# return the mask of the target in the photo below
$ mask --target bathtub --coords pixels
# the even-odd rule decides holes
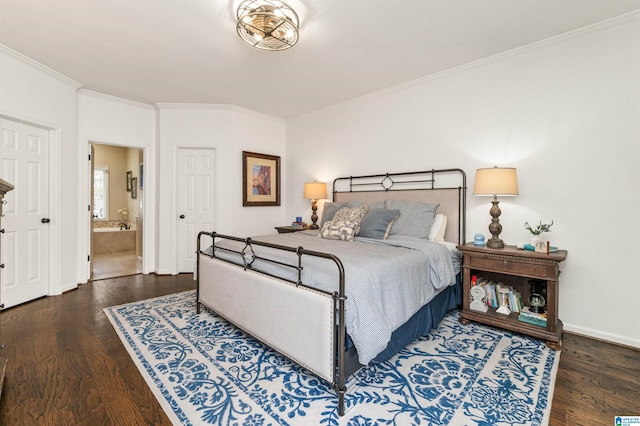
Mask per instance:
[[[93,228],[93,232],[99,233],[108,232],[120,232],[131,231],[135,232],[135,229],[122,229],[122,230],[119,228]]]
[[[92,239],[93,243],[93,255],[136,250],[136,229],[120,230],[120,228],[101,228],[95,227],[93,231]]]

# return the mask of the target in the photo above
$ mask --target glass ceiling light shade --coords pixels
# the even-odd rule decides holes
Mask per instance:
[[[242,39],[249,44],[260,49],[272,51],[285,50],[295,45],[298,39],[299,18],[295,11],[284,2],[277,0],[244,0],[237,9],[237,32]]]

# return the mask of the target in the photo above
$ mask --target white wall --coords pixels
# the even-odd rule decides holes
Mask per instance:
[[[286,133],[285,121],[238,107],[233,107],[232,112],[232,135],[234,150],[230,159],[230,172],[237,182],[227,187],[231,192],[230,196],[232,201],[234,220],[232,228],[233,233],[240,236],[250,236],[270,234],[275,233],[274,227],[289,224],[296,218],[285,218],[285,208],[287,204],[286,189],[286,164],[285,147]],[[281,206],[242,207],[242,150],[281,157]]]
[[[211,105],[159,104],[157,108],[158,141],[157,159],[158,171],[157,186],[160,190],[157,197],[156,212],[158,220],[157,233],[157,272],[162,274],[177,273],[177,205],[176,190],[177,156],[179,148],[213,148],[216,152],[215,215],[214,227],[217,232],[243,236],[274,233],[273,227],[281,224],[284,219],[284,207],[242,207],[242,151],[247,150],[272,155],[285,156],[285,122],[280,120],[231,106]]]
[[[76,227],[78,206],[75,183],[77,179],[76,123],[76,91],[80,84],[37,64],[20,54],[0,45],[0,115],[13,119],[49,129],[50,133],[49,217],[51,221],[49,231],[49,294],[54,295],[77,286],[76,265],[77,248]]]
[[[467,171],[469,187],[467,241],[477,232],[488,234],[490,199],[472,196],[475,168],[512,165],[518,169],[520,196],[501,200],[503,232],[501,237],[510,245],[529,241],[523,222],[556,221],[549,236],[553,244],[569,251],[568,258],[561,266],[559,314],[567,330],[633,346],[640,347],[640,315],[637,306],[637,283],[632,266],[640,257],[640,231],[636,224],[640,201],[640,19],[636,15],[522,49],[340,105],[287,123],[287,216],[310,215],[309,203],[300,196],[303,182],[315,178],[327,182],[339,176],[457,167]]]
[[[155,206],[156,191],[155,182],[156,111],[152,106],[84,90],[78,92],[78,139],[77,144],[79,177],[77,185],[80,208],[78,234],[78,282],[85,282],[89,279],[86,261],[88,253],[89,223],[89,216],[84,214],[89,203],[89,193],[88,142],[95,142],[113,145],[132,147],[144,150],[145,162],[145,189],[137,194],[144,197],[144,206]],[[144,232],[143,249],[144,255],[143,272],[149,273],[155,270],[155,257],[152,250],[147,251],[147,247],[156,247],[155,232]],[[155,229],[156,218],[152,209],[145,209],[145,229],[150,230]],[[135,221],[134,217],[130,215],[130,220]],[[134,176],[139,175],[136,169]]]

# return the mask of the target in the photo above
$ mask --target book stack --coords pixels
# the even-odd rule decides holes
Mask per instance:
[[[524,307],[520,313],[518,320],[526,323],[535,325],[543,327],[547,327],[547,317],[546,313],[536,313],[531,311],[528,307]]]
[[[508,289],[508,306],[511,312],[520,312],[524,306],[520,292],[512,287],[501,282],[494,282],[481,277],[476,277],[476,285],[481,285],[485,290],[487,306],[497,308],[500,306],[500,289]]]
[[[309,228],[306,222],[292,222],[292,228],[296,230],[301,230]]]

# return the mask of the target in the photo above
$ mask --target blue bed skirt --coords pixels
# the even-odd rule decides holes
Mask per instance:
[[[462,284],[461,273],[456,276],[456,284],[449,287],[440,293],[428,304],[424,306],[405,323],[392,333],[391,339],[386,349],[379,353],[373,361],[376,362],[384,362],[390,358],[419,337],[429,334],[431,330],[437,328],[440,323],[449,310],[456,308],[462,304]]]

